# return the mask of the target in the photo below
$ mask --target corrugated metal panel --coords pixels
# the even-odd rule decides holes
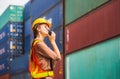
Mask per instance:
[[[24,50],[25,48],[24,52],[26,53],[29,53],[30,51],[31,43],[31,39],[30,41],[31,36],[29,35],[30,36],[26,36],[25,39],[25,43]]]
[[[24,18],[25,22],[29,17],[30,19],[30,8],[31,4],[29,0],[25,5],[24,12]]]
[[[7,40],[0,45],[0,49],[1,53],[0,51],[0,57],[1,59],[9,56],[9,57],[13,59],[22,55],[23,53],[23,42],[19,41],[15,41]]]
[[[63,27],[61,26],[62,27],[57,27],[57,28],[52,30],[55,32],[56,36],[56,43],[61,53],[63,53]],[[48,38],[46,38],[45,41],[47,45],[51,48],[52,48],[52,45],[50,43]]]
[[[91,1],[87,0],[74,0],[76,1],[72,0],[65,0],[65,21],[66,23],[64,24],[69,24],[71,22],[84,15],[92,10],[96,8],[102,4],[106,3],[106,2],[110,0],[89,0]]]
[[[0,60],[0,75],[2,75],[8,73],[9,69],[9,58],[5,58],[5,59]]]
[[[4,74],[6,75],[2,75],[1,74],[0,79],[9,79],[10,74]]]
[[[29,72],[23,72],[18,74],[12,75],[11,74],[10,79],[32,79],[30,76]]]
[[[21,6],[17,6],[16,9],[17,7],[16,12],[17,16],[16,19],[17,17],[17,22],[23,22],[23,12],[24,8]]]
[[[26,54],[22,56],[17,58],[10,62],[10,74],[20,73],[21,72],[29,70],[28,69],[28,58],[29,58],[28,54]]]
[[[22,55],[23,53],[23,23],[19,22],[8,22],[0,31],[0,41],[1,53],[0,58],[4,58],[4,57],[8,56],[8,52],[9,54],[9,56],[13,58],[15,58]],[[5,52],[4,49],[5,47]],[[2,52],[4,51],[5,53]]]
[[[103,9],[98,9],[95,13],[89,14],[89,16],[83,18],[78,20],[75,22],[69,25],[65,28],[66,32],[65,37],[66,37],[65,41],[66,39],[66,50],[65,48],[67,54],[68,53],[69,53],[75,50],[77,50],[81,48],[85,47],[89,45],[94,44],[98,42],[112,37],[120,34],[120,21],[119,23],[120,19],[120,14],[119,16],[120,12],[119,7],[120,7],[119,2],[120,4],[120,0],[115,0],[117,1],[114,1],[108,5],[102,8]]]
[[[1,41],[0,42],[2,42],[11,37],[11,35],[13,39],[14,38],[17,37],[15,35],[17,30],[16,23],[8,23],[3,27],[4,28],[0,30],[1,36]],[[14,34],[14,35],[13,36],[13,34]],[[14,37],[14,36],[15,36],[16,37]]]
[[[14,22],[8,22],[0,31],[0,43],[2,43],[8,39],[13,40],[19,40],[23,41],[23,24],[22,23]]]
[[[73,53],[66,56],[65,67],[66,77],[65,79],[120,79],[120,74],[119,76],[120,72],[120,37],[116,38],[115,38],[98,44],[79,51]]]
[[[0,60],[9,56],[9,52],[8,52],[10,49],[10,45],[5,43],[4,43],[0,45]]]
[[[57,6],[52,9],[48,12],[46,12],[48,13],[44,15],[41,17],[46,17],[46,19],[51,19],[52,23],[52,28],[50,29],[53,29],[61,25],[62,25],[62,4],[58,4]]]
[[[62,57],[61,61],[57,62],[56,66],[55,66],[54,70],[55,76],[54,74],[54,79],[64,79],[63,76],[64,72],[63,67],[64,66],[63,63],[63,55],[61,55]]]
[[[24,28],[25,32],[25,36],[30,35],[31,31],[31,19],[29,17],[29,19],[25,21],[25,30]]]
[[[6,40],[6,39],[10,36],[5,33],[9,30],[7,29],[2,28],[4,29],[2,29],[3,31],[0,30],[0,43],[1,43]],[[7,31],[4,31],[5,30]]]
[[[10,5],[4,12],[1,16],[0,19],[0,29],[6,24],[10,21],[11,22],[23,22],[23,7],[22,6],[18,6]]]
[[[34,0],[33,2],[32,0],[31,7],[31,11],[32,21],[39,17],[40,16],[44,13],[49,9],[59,2],[61,1],[59,0]]]
[[[63,27],[61,27],[63,26],[59,27],[53,30],[56,34],[56,43],[61,53],[63,53]]]

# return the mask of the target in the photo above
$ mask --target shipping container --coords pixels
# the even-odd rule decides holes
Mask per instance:
[[[7,57],[9,57],[13,59],[15,59],[15,58],[20,56],[23,55],[23,42],[19,41],[13,41],[7,40],[1,44],[0,47],[0,59]]]
[[[22,73],[15,74],[10,76],[10,79],[32,79],[29,73],[30,72],[20,72]]]
[[[62,25],[62,14],[63,16],[62,9],[62,4],[60,3],[55,7],[50,10],[50,11],[45,14],[45,15],[39,17],[44,17],[52,22],[52,28],[50,29],[56,29],[54,28],[58,27]]]
[[[10,74],[8,73],[4,75],[0,75],[0,79],[10,79]]]
[[[65,23],[66,25],[72,22],[82,16],[90,12],[91,11],[95,10],[95,9],[103,4],[104,4],[109,1],[111,0],[74,0],[76,1],[72,0],[65,0]]]
[[[114,38],[100,43],[89,47],[72,53],[72,54],[67,55],[65,61],[65,77],[66,75],[65,79],[120,79],[120,36],[115,38]]]
[[[24,33],[24,27],[23,23],[17,22],[17,26],[16,24],[17,28],[18,38],[16,38],[20,41],[23,41],[24,37],[23,39]]]
[[[25,36],[26,36],[30,35],[32,31],[31,28],[31,19],[29,17],[29,19],[25,21],[25,25],[24,30]]]
[[[63,78],[64,76],[63,77],[64,73],[64,67],[63,62],[64,58],[63,60],[63,54],[61,54],[61,58],[62,57],[60,61],[57,62],[55,67],[54,70],[54,79],[65,79]]]
[[[32,21],[39,17],[43,14],[45,13],[50,9],[60,2],[60,0],[35,0],[31,1],[31,11]]]
[[[24,10],[24,18],[25,22],[28,18],[30,18],[31,13],[30,12],[30,8],[31,4],[29,0],[25,5]]]
[[[21,6],[10,5],[3,13],[0,18],[0,29],[4,26],[6,26],[4,25],[10,21],[11,22],[23,22],[23,7]]]
[[[17,16],[16,14],[17,18],[16,16],[17,19],[17,22],[23,22],[23,14],[24,8],[21,6],[17,6],[16,8],[16,12]]]
[[[61,53],[63,53],[63,27],[61,26],[59,27],[58,27],[52,30],[53,31],[55,32],[56,36],[56,40],[55,40],[58,47]],[[48,38],[45,38],[45,41],[47,45],[51,48],[52,48],[52,46]]]
[[[3,75],[9,72],[9,58],[8,57],[1,60],[0,61],[0,75]]]
[[[25,42],[24,47],[24,53],[29,53],[30,52],[31,44],[31,36],[30,35],[25,37],[25,41],[23,42]]]
[[[0,31],[0,42],[1,52],[2,50],[0,57],[1,58],[8,56],[9,53],[10,58],[15,58],[22,55],[23,53],[23,23],[19,22],[8,22]],[[5,53],[2,52],[4,51]],[[5,51],[3,50],[5,49]]]
[[[66,27],[65,30],[65,44],[66,48],[65,49],[66,53],[70,53],[71,52],[85,47],[96,43],[110,38],[115,36],[120,35],[120,21],[119,23],[120,19],[120,9],[119,11],[120,4],[119,6],[120,0],[116,0],[114,1],[113,1],[109,4],[105,6],[100,9],[98,9],[93,13],[91,13],[87,16],[80,19],[79,19]]]
[[[8,39],[13,40],[17,40],[21,41],[19,40],[23,41],[23,23],[13,22],[8,22],[0,31],[0,43],[4,42],[5,41]]]
[[[11,60],[10,61],[10,74],[14,74],[19,73],[24,71],[28,71],[28,61],[29,55],[27,54],[23,54],[25,55],[15,58],[17,59]]]
[[[9,52],[8,52],[10,49],[10,45],[6,43],[4,43],[0,45],[0,59],[1,61],[4,57],[5,58],[9,57]]]

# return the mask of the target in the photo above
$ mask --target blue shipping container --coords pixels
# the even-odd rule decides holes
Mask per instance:
[[[16,22],[17,29],[17,33],[19,33],[23,34],[24,27],[23,29],[23,23],[19,22]]]
[[[19,41],[16,41],[12,40],[14,41],[8,40],[4,41],[6,42],[1,43],[0,48],[0,59],[4,58],[9,56],[11,58],[15,58],[21,56],[23,53],[23,42]]]
[[[39,17],[40,16],[44,13],[49,9],[55,5],[56,4],[60,2],[60,0],[33,0],[31,4],[31,11],[32,21]]]
[[[30,35],[26,37],[25,38],[25,39],[24,43],[25,41],[24,49],[24,53],[29,53],[30,52],[31,42],[30,40],[31,36]]]
[[[5,59],[0,60],[0,75],[2,75],[8,73],[9,69],[9,58],[5,58]]]
[[[2,59],[8,57],[9,55],[8,51],[10,50],[10,45],[6,44],[6,42],[0,45],[0,59]]]
[[[52,29],[53,29],[62,25],[62,14],[63,16],[62,9],[62,4],[61,3],[55,7],[50,11],[46,14],[41,17],[45,17],[47,19],[51,19],[52,23]]]
[[[7,40],[8,39],[13,39],[16,40],[14,39],[18,40],[18,39],[22,40],[23,38],[23,25],[24,24],[15,22],[11,23],[10,22],[6,24],[0,31],[0,43],[1,43]]]
[[[25,35],[26,36],[30,35],[31,31],[31,20],[29,19],[25,21],[25,27],[24,31]]]
[[[10,76],[10,79],[32,79],[30,73],[28,72],[21,72],[21,73],[13,75]]]
[[[26,54],[22,56],[17,58],[10,62],[10,74],[20,73],[21,72],[29,70],[28,69],[28,62],[29,56],[30,55]]]
[[[55,32],[56,36],[56,43],[61,53],[63,53],[63,27],[61,26],[62,27],[57,27],[57,28],[52,30]],[[51,48],[52,48],[52,47],[48,38],[45,38],[45,41],[47,45]]]
[[[25,4],[24,13],[24,18],[25,22],[29,17],[30,19],[30,3],[31,5],[30,1]]]

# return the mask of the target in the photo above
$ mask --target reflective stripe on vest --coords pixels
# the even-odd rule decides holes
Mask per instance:
[[[35,62],[31,60],[31,56],[35,53],[32,53],[36,51],[33,51],[34,47],[38,42],[42,42],[39,40],[35,40],[32,47],[33,47],[33,49],[31,49],[30,54],[29,68],[30,73],[33,78],[40,78],[49,77],[53,77],[54,76],[54,72],[52,71],[45,71],[40,68],[36,63],[35,65]]]

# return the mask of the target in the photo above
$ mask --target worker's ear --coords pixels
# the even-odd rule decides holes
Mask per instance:
[[[41,30],[41,26],[40,25],[37,27],[37,31],[40,31]]]

